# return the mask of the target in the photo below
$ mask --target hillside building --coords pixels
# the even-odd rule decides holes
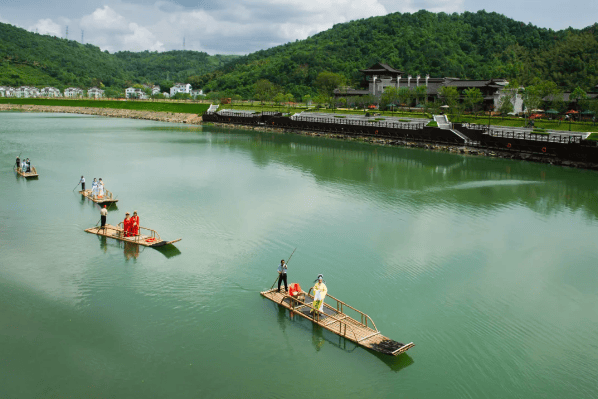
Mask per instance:
[[[64,90],[64,97],[71,98],[79,98],[83,97],[83,90],[79,88],[71,87],[70,87]]]
[[[192,88],[190,84],[176,83],[170,90],[170,97],[174,96],[178,93],[182,93],[191,95]]]
[[[38,97],[40,93],[38,89],[34,87],[30,86],[22,86],[16,89],[15,88],[14,96],[18,98],[27,98]]]
[[[147,99],[148,97],[144,90],[140,88],[128,87],[125,91],[126,98],[141,99]]]
[[[484,99],[482,109],[493,109],[498,108],[500,100],[505,94],[505,87],[509,83],[504,79],[476,80],[462,80],[458,78],[447,77],[441,78],[433,78],[428,75],[423,77],[419,75],[413,76],[382,63],[377,63],[360,71],[364,76],[364,89],[343,88],[335,90],[335,97],[346,97],[371,95],[379,98],[386,88],[393,87],[398,89],[405,88],[412,90],[420,86],[427,87],[425,101],[433,102],[438,100],[440,88],[444,86],[454,86],[463,95],[464,90],[477,87],[482,93]],[[518,95],[514,102],[514,113],[523,111],[521,99]]]
[[[54,87],[45,87],[40,90],[40,96],[43,97],[53,98],[62,96],[60,90]]]
[[[91,87],[93,88],[88,89],[87,94],[89,98],[95,98],[95,99],[104,97],[104,90],[100,89],[96,87]]]

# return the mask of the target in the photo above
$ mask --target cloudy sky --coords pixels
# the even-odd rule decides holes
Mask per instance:
[[[330,28],[337,23],[395,12],[411,13],[423,9],[435,12],[443,11],[448,13],[479,10],[494,11],[519,21],[557,30],[569,27],[582,28],[598,22],[598,0],[573,0],[566,2],[559,0],[364,0],[190,0],[165,1],[145,0],[102,0],[98,1],[72,0],[0,0],[0,22],[9,23],[38,33],[65,37],[67,25],[69,39],[80,41],[83,30],[84,42],[93,44],[111,52],[123,50],[138,51],[164,51],[183,48],[183,37],[185,41],[185,49],[203,51],[213,54],[244,54],[309,36]]]

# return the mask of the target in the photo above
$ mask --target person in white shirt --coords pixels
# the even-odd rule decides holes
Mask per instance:
[[[108,211],[107,213],[107,210],[106,205],[103,205],[100,212],[101,214],[101,228],[105,230],[106,220]]]

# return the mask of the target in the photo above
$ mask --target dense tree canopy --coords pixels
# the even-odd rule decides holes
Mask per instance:
[[[317,77],[323,72],[339,74],[352,86],[357,87],[362,83],[362,74],[358,71],[377,62],[383,62],[412,75],[448,76],[469,79],[505,78],[511,81],[515,79],[522,85],[543,85],[545,81],[553,82],[559,92],[570,91],[577,87],[589,93],[598,83],[598,30],[595,25],[582,30],[570,29],[556,31],[518,22],[499,14],[482,11],[449,14],[421,11],[411,14],[396,13],[344,23],[306,39],[260,51],[244,56],[211,56],[205,53],[191,51],[147,52],[122,52],[110,54],[92,45],[34,33],[0,22],[0,85],[51,85],[62,87],[73,85],[85,87],[99,82],[107,87],[122,87],[135,83],[157,83],[166,89],[177,81],[190,83],[195,87],[232,97],[235,93],[249,99],[255,95],[255,83],[265,79],[272,83],[278,92],[290,94],[298,100],[309,94],[313,100],[322,95],[316,83]]]
[[[300,98],[307,94],[314,96],[317,92],[315,80],[320,72],[327,71],[343,74],[353,86],[358,86],[363,79],[359,70],[378,62],[383,62],[414,76],[428,74],[433,77],[447,76],[472,79],[486,79],[495,78],[518,79],[522,85],[535,84],[539,79],[552,81],[565,90],[571,90],[578,85],[588,90],[598,85],[598,31],[595,26],[582,30],[571,29],[556,31],[518,22],[499,14],[480,11],[476,13],[450,14],[421,11],[413,14],[397,13],[339,24],[307,39],[256,52],[232,61],[210,75],[205,88],[209,90],[233,90],[246,97],[251,96],[253,83],[260,79],[267,79]]]
[[[23,85],[50,85],[62,88],[69,86],[91,87],[89,86],[122,87],[135,83],[150,84],[165,82],[166,87],[169,81],[187,81],[191,76],[203,75],[219,67],[238,56],[211,56],[205,53],[190,51],[173,51],[160,53],[147,51],[138,53],[122,52],[111,54],[90,44],[83,45],[75,41],[30,32],[8,24],[0,23],[0,85],[18,86]]]

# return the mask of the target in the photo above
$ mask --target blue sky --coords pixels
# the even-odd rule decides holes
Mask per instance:
[[[123,50],[138,51],[164,51],[183,48],[183,38],[185,38],[185,49],[203,51],[213,54],[244,54],[303,38],[330,28],[337,23],[395,12],[415,12],[421,9],[437,12],[441,11],[449,13],[468,11],[474,12],[483,9],[489,12],[497,12],[519,21],[557,30],[569,27],[582,28],[598,22],[598,0],[573,0],[568,2],[553,0],[505,0],[501,1],[479,0],[406,0],[402,1],[380,0],[203,0],[158,1],[142,0],[110,0],[93,2],[82,0],[0,0],[0,21],[18,26],[34,32],[64,37],[69,26],[69,39],[80,41],[82,30],[85,43],[91,43],[111,52]]]

